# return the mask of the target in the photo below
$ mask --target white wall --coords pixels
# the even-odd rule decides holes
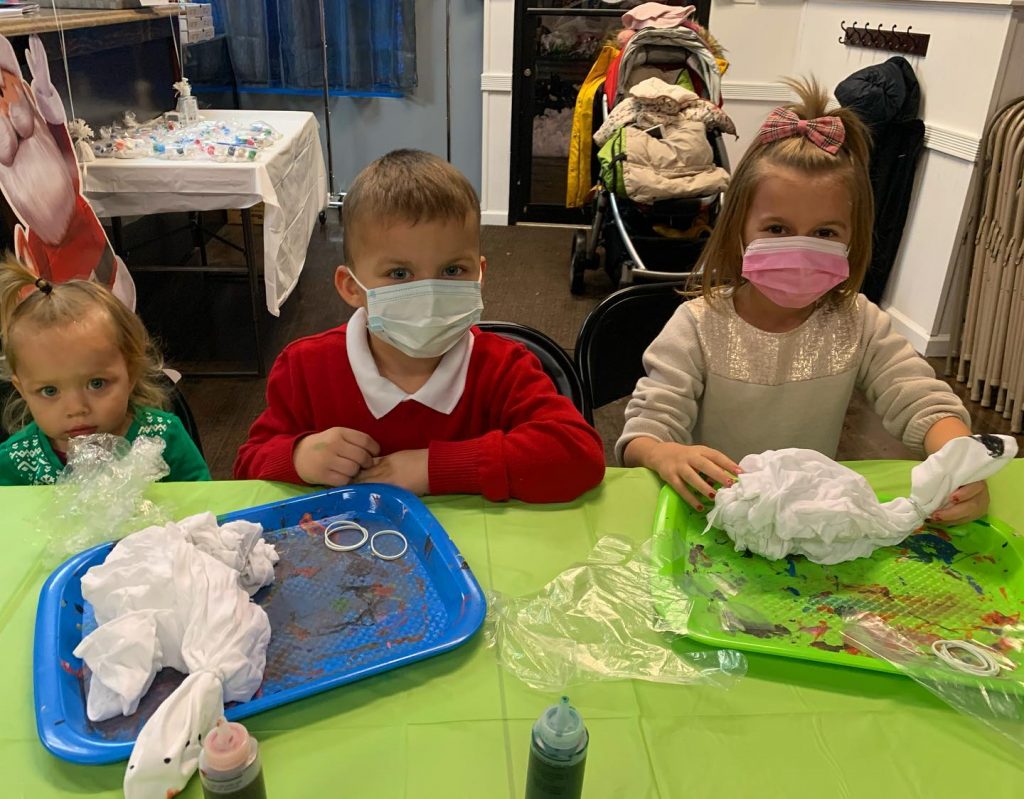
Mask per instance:
[[[919,166],[915,193],[900,252],[883,303],[899,329],[919,351],[932,355],[944,354],[948,341],[943,313],[953,253],[960,232],[980,140],[988,117],[999,107],[1024,92],[1024,9],[1022,0],[913,0],[864,2],[856,0],[713,0],[709,28],[727,50],[730,67],[722,82],[727,112],[733,117],[741,137],[735,142],[726,137],[731,163],[736,165],[767,112],[790,97],[779,79],[785,76],[815,76],[829,90],[855,70],[887,60],[893,53],[840,45],[841,23],[890,27],[932,34],[927,57],[910,58],[922,87],[926,150]],[[485,0],[484,69],[482,78],[484,146],[482,172],[484,215],[488,223],[504,224],[507,220],[511,115],[513,0]]]
[[[882,303],[898,328],[918,350],[931,355],[945,354],[949,335],[939,327],[950,264],[970,186],[977,149],[991,108],[1004,57],[1004,46],[1010,29],[1011,13],[1008,7],[977,4],[952,5],[940,2],[848,2],[844,0],[807,0],[793,68],[801,74],[813,73],[830,89],[846,76],[861,68],[887,60],[892,53],[840,45],[837,40],[842,22],[912,28],[931,35],[927,57],[908,57],[921,84],[927,148],[919,165],[914,198],[897,260]]]
[[[789,91],[779,84],[780,79],[793,75],[793,55],[797,45],[805,0],[762,0],[758,2],[735,2],[731,0],[713,0],[709,28],[726,49],[730,65],[723,79],[724,107],[736,124],[739,138],[725,137],[731,163],[736,164],[769,111],[789,98]]]

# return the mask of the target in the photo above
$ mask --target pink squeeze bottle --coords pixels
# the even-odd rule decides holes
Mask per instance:
[[[200,775],[205,799],[267,799],[257,739],[251,736],[242,724],[228,722],[222,718],[204,738],[199,760]]]

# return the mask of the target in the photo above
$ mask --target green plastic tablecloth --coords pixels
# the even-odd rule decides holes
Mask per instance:
[[[750,655],[748,676],[731,689],[624,682],[588,684],[571,692],[591,732],[584,796],[632,799],[651,797],[1023,797],[1024,753],[971,718],[959,715],[908,678],[766,656]],[[459,650],[252,717],[245,723],[260,740],[269,797],[517,799],[523,796],[531,723],[555,697],[533,691],[502,670],[480,634]],[[466,496],[427,499],[427,504],[451,535],[483,586],[516,595],[535,591],[569,565],[584,558],[599,537],[614,533],[639,541],[649,537],[659,484],[644,470],[609,469],[603,485],[574,504],[557,506],[497,505]],[[36,602],[43,579],[41,517],[50,498],[47,488],[2,488],[0,494],[3,556],[0,560],[0,797],[119,796],[124,765],[95,767],[70,764],[49,755],[36,737],[32,693],[32,641]],[[218,513],[293,496],[299,489],[273,483],[221,483],[156,486],[151,495],[177,516],[209,509]],[[991,481],[992,513],[1018,529],[1024,526],[1024,461],[1018,460]],[[850,463],[880,492],[899,493],[908,489],[911,462]],[[199,797],[202,792],[195,779],[180,796]]]

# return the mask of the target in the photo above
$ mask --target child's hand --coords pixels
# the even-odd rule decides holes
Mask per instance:
[[[929,520],[942,525],[952,525],[968,523],[982,517],[987,511],[989,504],[989,494],[986,482],[980,481],[962,486],[952,494],[947,504],[932,514]]]
[[[349,484],[363,469],[371,468],[381,448],[374,440],[360,431],[341,427],[333,427],[319,433],[310,435],[301,440],[293,451],[293,462],[296,472],[303,481],[312,485],[340,486]]]
[[[385,483],[403,488],[417,495],[429,494],[428,449],[401,451],[376,459],[371,467],[363,469],[354,482],[367,483],[374,482]]]
[[[727,487],[733,485],[735,478],[740,472],[740,467],[720,451],[704,446],[690,446],[668,442],[659,442],[646,453],[646,465],[656,471],[663,480],[671,485],[687,503],[699,511],[704,511],[704,505],[691,488],[713,502],[716,492],[709,482],[715,482]]]

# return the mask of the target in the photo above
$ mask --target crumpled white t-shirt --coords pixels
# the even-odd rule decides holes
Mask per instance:
[[[897,544],[916,529],[962,485],[983,480],[996,473],[1018,453],[1015,438],[1001,435],[979,435],[954,438],[911,471],[912,495],[881,504],[865,477],[813,450],[797,449],[771,450],[758,455],[748,455],[740,461],[742,473],[734,486],[718,490],[705,532],[715,526],[728,534],[738,551],[751,551],[774,561],[789,555],[803,555],[815,563],[834,564],[870,555],[876,548]]]
[[[262,528],[245,521],[219,527],[213,514],[203,514],[161,527],[149,527],[121,539],[101,565],[91,568],[82,578],[82,595],[93,607],[99,627],[80,643],[74,653],[86,663],[91,672],[86,715],[93,721],[134,713],[157,673],[167,666],[189,675],[145,723],[133,749],[124,785],[126,799],[162,799],[181,790],[197,767],[201,736],[207,733],[223,713],[224,702],[250,700],[262,681],[271,629],[266,613],[248,595],[273,580],[277,552],[261,538]]]

